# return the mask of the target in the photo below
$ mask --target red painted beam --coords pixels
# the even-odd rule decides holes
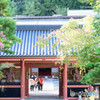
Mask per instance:
[[[20,88],[22,86],[20,85],[0,85],[0,88]]]
[[[47,60],[40,61],[36,60],[38,61],[25,61],[25,63],[54,63],[59,62],[60,64],[60,61],[45,61]]]
[[[47,58],[52,59],[61,59],[61,57],[0,57],[0,59],[6,59],[4,58],[9,59],[49,59]],[[77,59],[77,57],[71,57],[68,59]],[[66,58],[67,58],[67,57],[66,56]]]
[[[40,65],[35,65],[29,64],[25,64],[25,67],[34,68],[55,68],[60,66],[58,65],[44,65],[46,64]]]
[[[43,62],[41,66],[41,64],[39,65],[40,64],[36,65],[38,64],[34,65],[31,63],[27,63],[26,62],[25,67],[28,67],[33,68],[31,67],[36,68],[36,67],[39,68],[44,68],[42,67],[48,68],[46,67],[53,68],[61,66],[59,65],[61,64],[56,64],[52,65],[51,63],[51,65],[47,65],[44,63],[43,65]],[[21,64],[15,64],[15,66],[21,66]]]
[[[62,58],[58,57],[0,57],[0,62],[18,62],[18,60],[21,61],[23,59],[25,59],[25,62],[28,63],[33,62],[38,63],[36,62],[40,63],[42,62],[43,63],[51,63],[60,62],[60,59]],[[77,57],[70,57],[69,60],[70,58],[70,63],[76,63]],[[3,60],[2,61],[2,59],[3,59]]]
[[[0,57],[0,59],[22,59],[20,60],[25,59],[60,59],[60,57]]]
[[[0,63],[17,63],[21,61],[12,61],[14,60],[11,61],[7,60],[9,61],[0,61]]]
[[[60,61],[55,61],[57,60],[53,61],[48,61],[42,60],[44,61],[40,61],[36,60],[38,61],[25,61],[25,63],[53,63],[57,62],[60,63]],[[17,63],[22,61],[12,61],[14,60],[10,61],[9,60],[5,61],[1,60],[0,63],[7,63],[5,62],[12,63]],[[71,61],[69,62],[71,63],[76,63],[78,61],[73,61],[75,60]]]
[[[90,88],[90,85],[68,85],[68,88]]]
[[[22,98],[10,98],[6,97],[8,98],[0,98],[0,100],[20,100]]]
[[[78,100],[78,97],[69,97],[68,100]],[[87,99],[83,97],[82,100],[83,100]]]
[[[69,62],[71,63],[77,63],[77,61],[76,60],[72,60],[72,61]]]

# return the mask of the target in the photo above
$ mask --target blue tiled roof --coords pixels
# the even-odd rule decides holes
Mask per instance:
[[[60,29],[61,25],[17,25],[17,30],[38,30],[36,31],[43,30],[53,30]]]
[[[47,37],[49,33],[53,30],[60,29],[61,25],[18,25],[16,31],[16,36],[22,39],[22,43],[21,44],[17,44],[17,43],[13,45],[10,49],[15,52],[15,53],[11,55],[12,54],[5,54],[7,53],[0,52],[0,56],[57,56],[58,54],[58,52],[57,51],[53,51],[51,47],[54,41],[56,41],[56,38],[52,38],[49,44],[49,48],[47,48],[45,47],[43,51],[42,48],[38,46],[34,47],[34,46],[36,42],[37,40],[38,42],[38,36],[40,36],[44,34],[45,34]]]

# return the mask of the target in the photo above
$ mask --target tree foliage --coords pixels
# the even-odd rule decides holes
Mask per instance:
[[[54,14],[55,14],[56,7],[55,4],[55,0],[39,0],[40,4],[41,4],[40,9],[41,9],[40,16],[50,16]]]
[[[86,63],[85,68],[92,68],[92,70],[91,70],[82,77],[81,82],[83,83],[90,84],[99,83],[100,81],[100,75],[99,77],[100,73],[100,1],[98,0],[97,0],[95,5],[94,8],[94,9],[97,13],[97,14],[94,18],[93,22],[93,26],[95,31],[94,30],[93,37],[97,38],[93,41],[94,46],[93,44],[92,47],[92,49],[88,47],[87,51],[88,49],[88,51],[91,50],[91,54],[88,54],[88,59],[86,60],[90,63],[88,64],[87,65]],[[85,59],[85,56],[87,59],[87,55],[84,53],[83,52],[84,56],[82,55],[81,54],[81,58]],[[84,49],[82,52],[85,51],[86,52]]]
[[[0,13],[2,13],[1,17],[0,18],[0,31],[1,33],[2,31],[5,36],[5,38],[0,37],[0,43],[1,41],[4,47],[1,51],[4,52],[8,53],[12,53],[14,52],[10,50],[7,48],[11,48],[12,45],[17,42],[19,43],[22,41],[17,37],[15,35],[16,31],[15,33],[16,29],[16,24],[15,20],[14,20],[10,18],[8,18],[4,17],[10,15],[10,11],[9,13],[7,9],[10,9],[8,8],[9,2],[9,0],[2,0],[4,1],[0,1],[0,6],[2,9],[1,8]],[[6,10],[8,12],[5,12],[5,8]]]
[[[18,15],[22,15],[35,16],[51,16],[55,14],[58,14],[67,15],[67,8],[72,9],[84,9],[88,8],[86,9],[90,8],[90,5],[85,3],[81,4],[78,0],[27,0],[29,1],[25,0],[10,0],[11,12],[12,16]],[[14,7],[15,5],[15,9]]]
[[[23,15],[24,6],[25,2],[25,0],[14,0],[14,2],[15,2],[17,7],[17,11],[16,15]],[[13,10],[12,7],[11,9]],[[12,1],[13,0],[11,0],[11,1]],[[30,7],[30,6],[29,5],[29,7]]]
[[[40,8],[41,4],[36,0],[28,0],[28,3],[27,0],[24,1],[24,6],[23,15],[32,16],[38,16],[40,14],[41,10]]]
[[[56,8],[55,12],[57,15],[61,15],[66,16],[67,14],[67,8],[65,7],[56,6]]]
[[[17,13],[18,9],[16,2],[13,1],[15,0],[11,0],[9,6],[10,4],[10,8],[11,16],[16,16],[16,15],[18,12]]]
[[[81,82],[83,83],[90,84],[99,83],[100,81],[100,66],[97,67],[93,69],[95,70],[90,71],[82,77]]]
[[[2,71],[7,64],[5,63],[1,65],[0,68],[0,81],[4,76],[4,75]]]
[[[94,61],[91,62],[90,60],[90,63],[85,66],[86,69],[91,69],[93,70],[89,70],[88,73],[87,73],[82,77],[81,82],[83,83],[90,84],[99,83],[100,81],[100,46],[98,46],[95,50]]]
[[[52,38],[52,37],[55,38],[55,37],[57,38],[55,42],[54,40],[53,46],[52,44],[53,49],[59,51],[59,56],[61,56],[63,60],[67,57],[65,56],[72,57],[70,56],[75,56],[75,57],[79,55],[80,55],[80,50],[82,50],[84,46],[92,45],[92,41],[96,38],[94,37],[93,36],[93,32],[94,32],[92,24],[93,18],[92,16],[88,16],[84,18],[79,20],[70,19],[69,21],[60,28],[60,30],[53,31],[50,35],[49,33],[49,36],[45,38],[46,39],[40,38],[39,41],[35,44],[39,44],[39,45],[44,48],[46,44],[47,46],[48,44]],[[84,23],[83,25],[79,25],[80,20],[81,22],[85,22]]]
[[[96,0],[78,0],[79,2],[88,4],[92,5],[95,4]]]
[[[8,4],[9,6],[9,0],[0,0],[0,16],[10,16],[9,9],[10,11]]]
[[[82,69],[88,68],[93,68],[93,71],[90,71],[86,74],[82,78],[81,82],[84,83],[91,84],[95,82],[100,82],[100,76],[99,78],[100,72],[100,17],[99,8],[98,4],[100,4],[100,1],[97,1],[95,7],[98,12],[98,15],[96,16],[88,16],[82,19],[78,20],[71,19],[58,30],[54,31],[45,38],[40,38],[38,42],[37,41],[36,46],[37,44],[43,48],[48,47],[48,45],[52,38],[56,38],[56,41],[53,41],[53,46],[52,44],[53,50],[59,51],[59,55],[62,59],[63,63],[69,62],[68,61],[68,60],[71,56],[75,57],[74,56],[78,58],[77,61],[76,67],[80,67]],[[79,23],[81,22],[82,24]]]

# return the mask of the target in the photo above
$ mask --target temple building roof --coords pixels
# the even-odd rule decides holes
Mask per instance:
[[[38,36],[42,36],[42,34],[44,39],[46,35],[47,36],[49,36],[47,35],[53,31],[53,30],[60,29],[61,26],[68,21],[72,17],[70,16],[34,16],[30,17],[29,15],[29,17],[25,16],[16,16],[18,17],[13,17],[13,19],[17,19],[16,25],[17,29],[16,30],[16,36],[22,39],[22,43],[20,44],[15,43],[10,49],[11,50],[15,52],[14,54],[8,54],[1,52],[0,51],[0,56],[3,57],[27,57],[25,56],[32,57],[50,56],[48,57],[52,56],[56,56],[58,55],[58,51],[56,51],[52,50],[52,45],[57,38],[55,38],[55,37],[51,39],[49,44],[49,48],[46,47],[46,45],[44,49],[42,49],[42,48],[38,46],[34,47],[35,44],[38,40]],[[73,17],[73,18],[78,19],[85,17],[83,16],[76,16],[78,17],[74,16]]]
[[[35,44],[38,40],[38,36],[42,36],[42,34],[44,39],[46,35],[47,37],[48,35],[48,34],[54,30],[59,29],[60,29],[61,25],[17,25],[16,28],[17,26],[16,32],[16,36],[22,39],[22,43],[20,44],[16,43],[9,49],[15,52],[14,54],[8,54],[1,52],[0,51],[0,56],[5,56],[9,57],[13,56],[14,57],[19,56],[17,57],[21,56],[23,57],[30,56],[34,57],[35,56],[57,56],[58,54],[58,52],[53,50],[52,49],[52,45],[54,42],[55,40],[56,42],[56,38],[52,38],[49,44],[49,48],[48,48],[45,46],[43,50],[41,47],[37,46],[36,47],[34,46]]]

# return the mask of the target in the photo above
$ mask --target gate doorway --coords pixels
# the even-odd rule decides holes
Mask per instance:
[[[29,93],[29,98],[33,98],[31,99],[35,98],[35,99],[40,97],[40,100],[44,98],[49,96],[50,98],[54,97],[52,98],[58,98],[59,96],[59,72],[58,68],[52,68],[54,69],[50,68],[30,68],[29,73],[30,73],[29,76],[28,84],[29,88],[29,92],[28,95]],[[33,73],[36,77],[37,78],[41,77],[43,80],[43,90],[42,91],[38,90],[38,84],[35,89],[35,86],[33,91],[32,89],[31,91],[31,85],[30,81],[31,79],[31,75],[33,75]],[[52,71],[55,70],[55,72]]]

